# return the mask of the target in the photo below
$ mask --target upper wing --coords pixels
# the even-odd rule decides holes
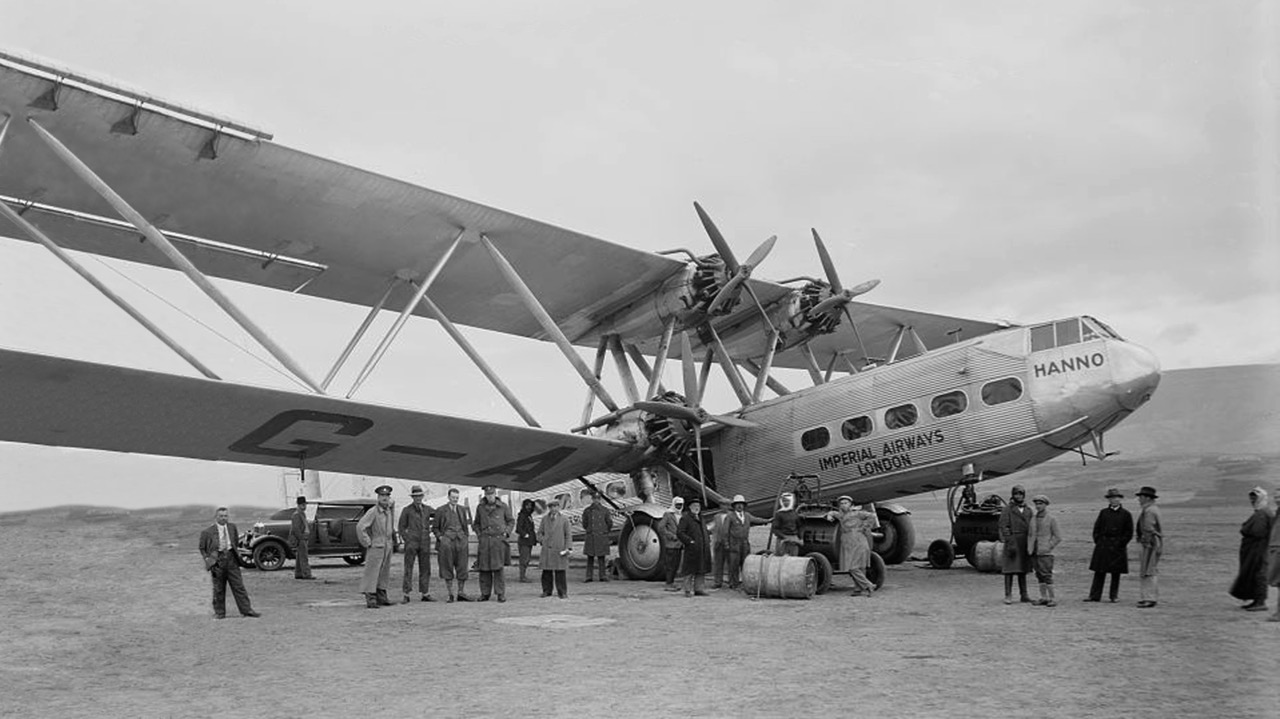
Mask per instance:
[[[0,167],[0,199],[20,207],[63,246],[136,261],[163,264],[159,254],[130,226],[116,219],[106,203],[56,158],[23,119],[31,117],[56,136],[157,227],[171,236],[198,267],[210,274],[368,306],[376,302],[393,276],[423,276],[462,231],[465,240],[431,288],[431,298],[453,322],[526,337],[545,338],[545,333],[509,288],[476,238],[483,233],[505,254],[568,338],[591,347],[617,310],[633,305],[685,266],[685,262],[619,245],[304,153],[272,142],[264,133],[61,69],[0,53],[0,112],[12,117]],[[850,305],[869,353],[883,355],[900,325],[911,325],[930,347],[948,341],[946,332],[963,325],[966,338],[995,329],[995,325],[860,303]],[[858,346],[847,326],[811,344],[821,360]],[[630,328],[627,338],[652,354],[663,326],[655,314],[651,324]],[[755,278],[748,280],[765,306],[786,298],[791,288]],[[749,325],[757,315],[753,304],[745,301],[718,326]],[[794,351],[778,357],[776,366],[803,367],[802,359]],[[733,356],[763,355],[763,333],[748,351]],[[411,292],[404,287],[401,305]]]
[[[6,410],[0,413],[0,441],[4,441],[281,466],[439,482],[478,485],[491,483],[507,489],[531,491],[599,470],[628,471],[641,455],[623,442],[446,416],[299,393],[78,361],[0,348],[0,393]]]

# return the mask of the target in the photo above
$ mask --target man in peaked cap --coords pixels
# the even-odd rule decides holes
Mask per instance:
[[[1155,502],[1158,497],[1155,488],[1145,485],[1137,493],[1141,509],[1136,528],[1137,540],[1141,546],[1139,562],[1140,588],[1140,601],[1136,604],[1140,608],[1151,608],[1157,606],[1158,596],[1158,565],[1162,554],[1163,538],[1160,512]]]
[[[1105,495],[1109,505],[1100,511],[1094,525],[1092,535],[1095,546],[1091,558],[1089,569],[1095,573],[1086,602],[1100,602],[1107,575],[1111,576],[1109,598],[1112,603],[1117,602],[1120,575],[1128,573],[1127,547],[1134,535],[1134,524],[1132,514],[1120,504],[1124,495],[1116,488],[1109,488]]]
[[[478,539],[477,546],[476,567],[479,575],[480,601],[488,601],[492,594],[496,594],[498,602],[506,602],[504,570],[510,555],[508,540],[515,527],[515,521],[510,509],[496,494],[496,485],[487,485],[483,487],[484,495],[476,508],[473,526]]]
[[[411,504],[401,512],[397,528],[403,545],[404,565],[402,588],[403,592],[402,603],[408,603],[413,586],[413,577],[415,563],[418,570],[418,586],[421,601],[428,602],[435,601],[429,592],[430,570],[430,543],[433,512],[432,508],[423,503],[425,492],[421,486],[415,484],[410,490]]]
[[[298,496],[296,500],[296,508],[291,518],[289,541],[295,552],[295,579],[304,580],[313,580],[309,562],[309,546],[312,523],[308,521],[306,514],[308,502],[306,496]]]
[[[391,497],[392,488],[388,485],[376,487],[377,505],[369,509],[357,523],[357,537],[366,551],[364,570],[360,584],[360,590],[365,596],[367,608],[376,608],[393,604],[387,597],[391,559],[393,548],[393,508]]]

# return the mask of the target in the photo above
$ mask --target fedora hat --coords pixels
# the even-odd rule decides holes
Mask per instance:
[[[1114,497],[1119,498],[1123,498],[1125,495],[1116,488],[1109,488],[1104,496],[1104,497],[1109,499]]]
[[[1153,487],[1149,486],[1143,486],[1136,494],[1137,497],[1145,496],[1154,499],[1158,498],[1156,491]]]

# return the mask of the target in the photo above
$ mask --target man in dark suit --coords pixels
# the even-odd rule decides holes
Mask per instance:
[[[448,490],[448,503],[437,509],[434,518],[433,531],[437,539],[438,559],[440,577],[445,580],[448,591],[448,602],[459,601],[472,601],[464,592],[468,571],[468,540],[472,517],[468,508],[458,504],[459,492],[455,487]],[[455,594],[455,581],[458,588]]]
[[[238,609],[243,616],[254,618],[262,616],[253,609],[242,579],[239,565],[235,555],[239,537],[236,526],[228,521],[229,511],[226,507],[219,507],[215,512],[215,523],[201,532],[199,543],[199,548],[206,570],[210,572],[213,586],[212,605],[217,619],[225,618],[226,586],[230,585]]]
[[[291,520],[291,528],[289,538],[295,552],[295,579],[306,580],[313,580],[309,562],[309,544],[311,524],[306,518],[307,500],[303,495],[296,498],[296,508]]]

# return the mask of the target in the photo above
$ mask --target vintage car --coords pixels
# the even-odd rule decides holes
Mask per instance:
[[[340,557],[349,564],[358,565],[364,562],[365,550],[357,539],[356,527],[359,520],[368,510],[376,505],[376,498],[342,500],[322,500],[312,503],[308,509],[308,515],[312,520],[309,553],[310,558],[329,557]],[[274,571],[284,567],[285,561],[296,557],[289,540],[293,507],[276,511],[268,519],[257,522],[241,535],[236,555],[243,567],[255,566],[261,571]]]

